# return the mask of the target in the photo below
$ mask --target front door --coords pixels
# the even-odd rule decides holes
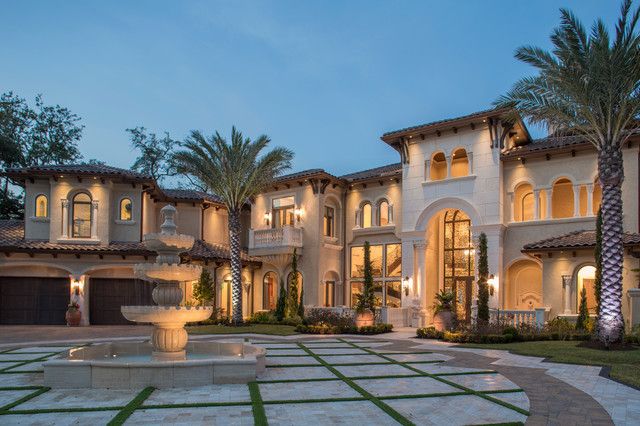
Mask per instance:
[[[455,279],[454,290],[455,295],[454,304],[454,310],[458,321],[464,323],[469,323],[471,316],[471,305],[472,299],[473,277],[461,277]]]

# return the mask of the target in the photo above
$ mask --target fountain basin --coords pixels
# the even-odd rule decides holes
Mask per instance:
[[[193,236],[184,234],[150,233],[152,234],[145,234],[143,238],[143,243],[147,249],[154,251],[164,251],[168,249],[173,250],[179,250],[186,251],[192,247],[195,239]]]
[[[201,273],[202,269],[199,265],[181,264],[157,263],[151,263],[147,264],[138,264],[134,265],[134,273],[139,278],[150,281],[181,281],[194,281],[198,279]]]
[[[123,315],[127,320],[136,322],[160,324],[184,324],[190,322],[196,322],[208,319],[213,314],[213,307],[207,306],[188,307],[178,306],[156,306],[122,306],[121,311]]]
[[[264,372],[266,349],[246,343],[224,342],[189,342],[186,348],[186,360],[157,360],[152,357],[153,347],[149,342],[127,342],[125,343],[104,343],[70,350],[50,360],[43,363],[45,386],[57,388],[93,388],[138,389],[150,386],[158,388],[187,387],[203,386],[212,384],[245,383],[255,380],[257,375]]]

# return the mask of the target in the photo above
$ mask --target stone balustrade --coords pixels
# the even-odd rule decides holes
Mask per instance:
[[[524,325],[541,328],[545,325],[548,320],[550,309],[549,307],[542,307],[531,310],[513,310],[491,309],[489,310],[490,320],[491,323],[499,322],[510,326],[517,327]],[[472,306],[472,318],[477,318],[477,306]]]
[[[253,229],[249,231],[249,248],[252,249],[271,248],[284,247],[303,247],[303,229],[290,226],[286,226],[281,228],[274,228],[254,230]]]

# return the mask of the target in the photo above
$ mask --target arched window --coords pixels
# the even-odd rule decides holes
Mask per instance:
[[[362,205],[361,211],[362,209],[361,227],[364,228],[368,228],[372,226],[372,207],[370,203],[367,202]]]
[[[72,202],[72,236],[75,238],[91,238],[91,223],[92,219],[91,210],[91,198],[89,194],[82,192],[74,195]]]
[[[379,221],[378,225],[381,226],[385,226],[389,224],[389,205],[387,201],[383,199],[378,205],[378,217]]]
[[[41,194],[35,198],[35,217],[39,217],[41,218],[48,217],[48,200],[46,196],[47,195]]]
[[[303,284],[303,277],[302,275],[298,270],[297,275],[297,286],[298,298],[300,298],[302,292]],[[294,277],[294,273],[290,272],[287,277],[287,289],[289,290],[291,287]]]
[[[464,148],[460,148],[452,153],[451,166],[451,177],[457,177],[468,176],[469,172],[469,164],[467,152]]]
[[[275,272],[267,272],[264,277],[263,282],[263,309],[272,310],[276,308],[276,303],[277,301],[276,296],[278,288],[278,283],[277,276]]]
[[[119,220],[124,221],[131,221],[132,219],[132,203],[131,199],[127,198],[123,198],[120,202],[119,207]]]
[[[446,291],[453,292],[456,296],[454,302],[455,310],[459,320],[467,321],[470,317],[474,275],[474,252],[471,231],[471,220],[465,213],[459,210],[448,210],[444,216],[444,256],[443,260],[444,272],[444,287]]]
[[[552,218],[565,218],[574,216],[574,194],[572,182],[566,178],[561,178],[554,183],[552,191]]]
[[[531,184],[525,183],[518,186],[517,187],[514,192],[514,214],[513,216],[515,221],[529,221],[534,219],[534,196]]]
[[[434,154],[431,160],[430,173],[430,179],[433,181],[445,179],[447,176],[447,162],[445,156],[443,152],[439,152]]]

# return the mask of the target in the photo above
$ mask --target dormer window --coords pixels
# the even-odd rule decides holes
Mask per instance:
[[[119,206],[119,220],[124,221],[131,221],[132,219],[132,203],[131,199],[127,198],[124,198],[120,201]]]
[[[80,192],[73,197],[72,202],[72,238],[91,238],[91,226],[92,216],[91,212],[92,208],[91,198],[89,194],[82,192]]]
[[[46,195],[42,194],[39,194],[35,199],[35,217],[41,218],[45,218],[48,217],[48,200]]]

